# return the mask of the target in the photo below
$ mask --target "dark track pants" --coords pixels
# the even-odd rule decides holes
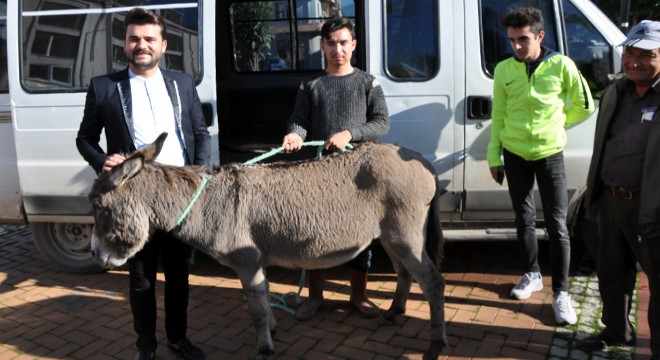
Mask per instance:
[[[135,330],[138,336],[136,343],[137,348],[141,351],[155,351],[157,344],[156,333],[156,317],[157,309],[155,292],[158,258],[160,253],[165,280],[164,298],[165,326],[167,337],[170,342],[176,342],[186,337],[188,297],[189,286],[188,281],[188,262],[191,252],[191,248],[169,233],[161,232],[156,232],[141,251],[128,261],[130,290],[129,294]]]
[[[649,279],[650,295],[648,319],[651,332],[651,350],[654,355],[660,355],[660,237],[645,239],[641,239],[638,235],[638,225],[639,199],[626,200],[622,199],[616,199],[607,191],[601,196],[599,225],[600,241],[598,253],[598,263],[597,268],[600,292],[603,303],[602,321],[606,326],[604,333],[606,337],[615,341],[629,341],[635,336],[635,331],[629,319],[633,293],[636,283],[637,265],[638,261]]]

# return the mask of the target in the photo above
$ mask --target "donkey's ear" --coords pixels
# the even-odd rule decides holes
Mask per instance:
[[[122,186],[126,181],[130,179],[138,173],[143,167],[145,160],[142,154],[135,154],[127,159],[122,163],[112,168],[110,179],[111,183],[116,187]]]
[[[168,135],[168,132],[162,132],[153,143],[141,149],[140,152],[143,154],[145,161],[151,161],[155,159],[159,154]]]

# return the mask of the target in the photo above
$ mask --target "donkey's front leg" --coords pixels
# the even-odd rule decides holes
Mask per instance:
[[[254,360],[262,360],[267,358],[274,353],[274,347],[270,331],[275,332],[276,324],[270,306],[268,292],[268,285],[263,267],[249,270],[245,269],[237,271],[245,293],[249,312],[256,329],[258,354],[251,358]]]

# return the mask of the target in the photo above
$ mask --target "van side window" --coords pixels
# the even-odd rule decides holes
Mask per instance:
[[[7,48],[7,18],[6,14],[7,10],[7,0],[0,0],[0,93],[9,93],[8,82],[8,77]]]
[[[242,73],[287,71],[296,70],[321,70],[325,68],[325,60],[320,47],[321,37],[321,26],[326,19],[337,17],[345,17],[355,21],[355,2],[351,0],[337,1],[303,0],[270,0],[266,1],[236,1],[230,4],[228,13],[232,40],[233,70]]]
[[[512,56],[513,52],[509,43],[507,29],[500,26],[500,20],[507,12],[520,7],[532,6],[541,10],[544,16],[544,27],[545,36],[542,43],[545,46],[555,51],[558,51],[556,25],[553,14],[554,14],[552,0],[538,0],[540,1],[527,0],[507,2],[505,6],[501,0],[481,0],[481,29],[483,64],[484,70],[488,75],[492,76],[497,63]]]
[[[572,58],[587,81],[594,96],[603,91],[605,87],[609,84],[608,74],[612,73],[614,68],[612,57],[613,49],[603,36],[585,16],[570,1],[564,0],[563,3],[564,17],[566,32],[568,56]]]
[[[124,33],[124,18],[130,6],[143,6],[163,16],[166,22],[166,39],[169,43],[160,64],[162,68],[189,73],[199,82],[202,76],[200,67],[199,10],[197,1],[173,0],[158,1],[158,5],[150,5],[154,1],[116,1],[110,2],[102,0],[86,1],[68,1],[47,0],[43,1],[22,1],[21,18],[22,32],[21,47],[21,82],[27,92],[86,92],[91,77],[125,69],[129,64],[123,50]]]
[[[437,2],[413,0],[387,0],[385,12],[385,31],[387,35],[384,40],[384,45],[386,53],[385,65],[387,75],[396,80],[413,81],[423,81],[433,78],[439,69],[438,28],[438,13]]]

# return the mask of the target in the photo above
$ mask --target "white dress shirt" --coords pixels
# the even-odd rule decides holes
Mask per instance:
[[[181,143],[176,124],[172,103],[166,87],[164,79],[160,71],[148,78],[144,78],[132,72],[129,67],[129,73],[132,102],[132,109],[135,139],[135,147],[139,149],[151,144],[163,132],[167,132],[168,136],[159,155],[154,161],[164,164],[176,166],[181,166],[185,165],[184,149]]]

